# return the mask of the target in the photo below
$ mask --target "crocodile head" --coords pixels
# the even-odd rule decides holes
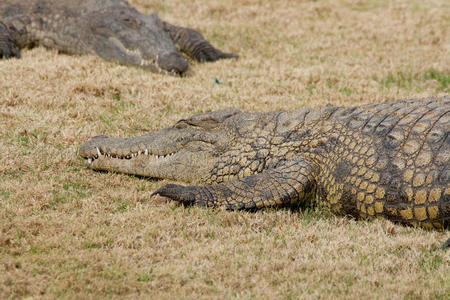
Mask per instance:
[[[156,14],[150,15],[143,15],[134,9],[118,7],[114,6],[99,12],[92,13],[89,19],[90,41],[91,46],[96,53],[101,57],[107,60],[116,61],[126,65],[133,65],[148,69],[154,72],[176,75],[182,75],[188,68],[188,63],[184,57],[178,52],[168,32],[163,29],[161,25],[161,21]]]
[[[234,109],[227,109],[195,116],[178,121],[175,125],[143,136],[128,138],[110,138],[103,135],[92,138],[79,149],[79,155],[86,160],[89,167],[98,170],[112,171],[151,177],[178,180],[185,182],[196,182],[203,181],[210,173],[220,158],[235,138],[227,121],[240,112]]]

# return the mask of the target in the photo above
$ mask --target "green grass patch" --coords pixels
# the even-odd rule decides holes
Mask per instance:
[[[345,87],[340,89],[339,88],[339,92],[347,96],[348,98],[352,93],[352,92],[349,88]]]
[[[431,80],[435,80],[439,85],[437,88],[438,91],[450,92],[450,86],[449,88],[450,80],[450,74],[448,74],[431,69],[424,74],[423,78],[427,81]]]
[[[386,89],[390,89],[394,87],[399,89],[410,90],[415,90],[419,92],[424,84],[434,84],[435,91],[442,92],[450,92],[450,74],[445,73],[437,71],[433,69],[430,69],[425,72],[421,74],[421,73],[406,72],[400,71],[393,73],[388,73],[385,78],[379,79],[376,75],[372,76],[372,79],[378,82],[380,86]]]
[[[428,273],[437,270],[441,266],[443,262],[443,258],[440,254],[435,252],[436,251],[429,249],[431,250],[425,250],[422,254],[422,256],[419,261],[419,266],[421,270],[425,273]]]
[[[84,248],[87,249],[98,249],[102,248],[102,244],[97,242],[85,242],[84,244]]]
[[[139,275],[137,279],[138,282],[143,282],[145,283],[150,281],[152,277],[151,274],[152,271],[148,272],[145,272]]]
[[[9,199],[11,194],[9,193],[11,192],[6,191],[2,191],[0,194],[1,195],[3,200],[5,200],[5,201]]]

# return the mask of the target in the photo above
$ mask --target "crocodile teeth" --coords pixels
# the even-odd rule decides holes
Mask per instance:
[[[156,160],[160,159],[164,159],[172,157],[175,153],[171,153],[163,155],[151,154],[148,149],[134,153],[129,154],[122,156],[114,154],[104,153],[102,154],[102,153],[98,147],[96,147],[97,156],[92,157],[87,159],[88,163],[90,164],[96,159],[103,155],[104,156],[109,158],[124,159],[132,159],[140,155],[150,155],[151,159],[155,159]]]
[[[151,60],[141,59],[140,66],[144,67],[149,66],[155,66],[155,61]]]

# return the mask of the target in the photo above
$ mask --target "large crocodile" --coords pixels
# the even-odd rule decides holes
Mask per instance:
[[[93,169],[113,171],[152,177],[201,183],[201,186],[164,185],[153,193],[187,204],[230,209],[254,209],[263,207],[291,205],[313,200],[315,204],[327,206],[333,211],[361,218],[384,218],[405,224],[420,225],[426,228],[448,228],[450,217],[450,97],[444,97],[347,107],[328,106],[324,107],[262,113],[246,113],[232,108],[198,115],[178,121],[174,126],[142,136],[129,138],[109,138],[105,136],[94,137],[80,148],[79,153]]]
[[[189,64],[177,50],[181,50],[198,61],[214,61],[221,58],[233,58],[235,55],[218,50],[205,40],[201,34],[191,29],[172,25],[162,20],[155,14],[147,15],[139,12],[124,0],[81,0],[77,1],[65,0],[1,0],[0,5],[0,58],[20,57],[20,48],[31,47],[41,45],[71,54],[96,54],[107,60],[116,61],[123,64],[143,67],[158,72],[181,74],[187,70]]]

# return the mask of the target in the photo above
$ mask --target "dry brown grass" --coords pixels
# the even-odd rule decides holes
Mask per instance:
[[[201,65],[191,61],[190,77],[173,78],[107,62],[93,56],[73,57],[40,48],[24,51],[22,60],[0,61],[0,298],[29,296],[94,298],[119,296],[167,298],[327,298],[427,298],[450,299],[450,252],[437,249],[450,233],[403,227],[387,222],[361,222],[310,211],[268,210],[256,213],[215,211],[195,208],[186,209],[150,196],[153,190],[164,183],[118,174],[92,172],[77,156],[77,148],[92,135],[130,136],[166,126],[193,113],[233,106],[241,109],[263,111],[330,104],[348,105],[414,97],[438,96],[450,93],[450,8],[447,0],[423,1],[317,1],[201,0],[195,1],[167,0],[163,1],[135,0],[139,9],[149,12],[155,9],[166,20],[198,29],[217,46],[239,53],[241,59]]]

